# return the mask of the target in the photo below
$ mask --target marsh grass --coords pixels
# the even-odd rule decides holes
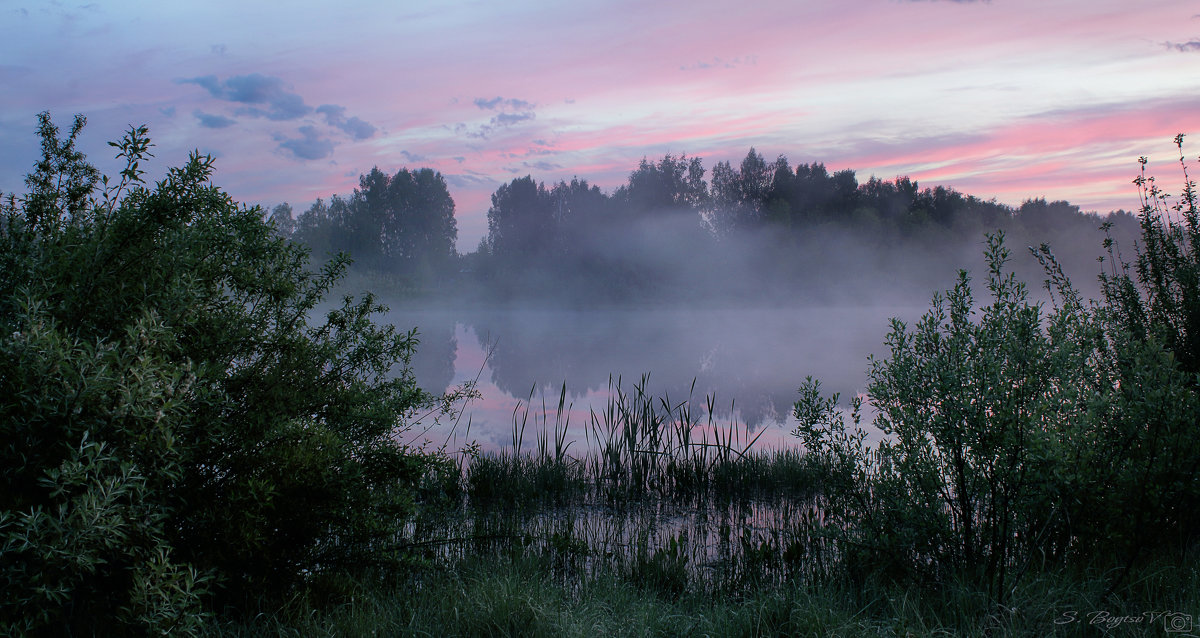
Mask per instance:
[[[818,532],[823,521],[818,506],[825,468],[798,449],[754,450],[754,435],[734,423],[713,426],[711,398],[701,420],[687,405],[647,396],[644,378],[627,393],[614,381],[609,405],[590,419],[589,449],[581,450],[565,443],[569,414],[565,387],[538,411],[533,397],[513,412],[513,446],[497,453],[475,452],[462,458],[460,493],[411,527],[412,569],[406,577],[354,582],[332,605],[299,599],[278,613],[238,624],[212,625],[213,634],[315,636],[750,636],[773,635],[818,636],[1163,636],[1163,616],[1146,617],[1147,612],[1200,612],[1200,562],[1195,554],[1160,558],[1116,592],[1108,591],[1113,570],[1100,567],[1032,574],[1001,605],[967,581],[945,581],[932,588],[900,583],[848,567],[829,539]]]
[[[447,565],[478,557],[498,558],[538,552],[564,588],[599,573],[615,572],[640,588],[666,594],[744,592],[768,583],[782,583],[828,570],[816,549],[823,542],[811,534],[824,467],[797,449],[753,449],[759,437],[735,421],[717,423],[715,399],[707,397],[698,411],[693,396],[681,401],[651,396],[646,390],[648,378],[644,376],[627,392],[619,378],[610,379],[607,406],[589,415],[585,449],[573,448],[567,437],[572,412],[564,383],[550,399],[533,391],[512,413],[511,446],[496,453],[473,450],[461,457],[462,494],[450,507],[443,503],[411,527],[411,546],[422,559]]]
[[[1122,600],[1105,595],[1107,582],[1102,572],[1047,574],[1026,581],[1005,606],[993,605],[973,587],[951,582],[935,593],[880,584],[856,587],[841,579],[758,587],[740,596],[713,596],[692,592],[657,592],[616,569],[599,570],[566,586],[538,551],[524,551],[505,556],[471,556],[438,571],[422,571],[398,582],[361,584],[346,601],[319,613],[299,602],[277,614],[238,623],[212,624],[208,630],[214,635],[247,636],[618,636],[1106,636],[1136,637],[1192,635],[1196,632],[1165,632],[1162,613],[1193,613],[1200,605],[1200,584],[1194,558],[1180,563],[1166,560],[1146,571]]]
[[[704,410],[697,410],[693,395],[677,403],[668,396],[656,397],[647,392],[648,376],[644,376],[627,391],[620,377],[609,379],[607,405],[591,412],[584,430],[587,449],[571,451],[572,442],[567,441],[571,412],[565,382],[559,389],[556,409],[548,409],[544,394],[540,398],[541,410],[530,409],[537,401],[534,388],[526,401],[513,409],[511,447],[496,453],[475,453],[465,459],[463,468],[469,497],[481,503],[498,498],[511,501],[552,500],[585,494],[618,505],[653,499],[696,499],[741,500],[782,496],[808,498],[818,490],[826,469],[819,461],[797,449],[761,450],[753,447],[762,434],[734,421],[718,423],[715,396],[704,397]]]

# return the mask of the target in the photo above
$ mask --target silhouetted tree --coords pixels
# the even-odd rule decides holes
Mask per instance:
[[[386,256],[408,266],[412,270],[443,268],[455,254],[454,248],[457,237],[457,226],[454,214],[455,206],[442,175],[427,167],[412,171],[402,169],[393,176],[388,189],[389,206],[384,226],[383,245]]]
[[[274,226],[276,233],[282,237],[286,238],[290,238],[296,230],[296,221],[293,215],[293,209],[287,201],[274,207],[268,219]]]
[[[699,213],[707,205],[708,191],[704,176],[705,170],[700,158],[688,158],[684,155],[676,156],[668,154],[656,164],[644,158],[640,161],[638,168],[630,174],[628,184],[618,189],[614,196],[625,213],[634,215],[657,210],[690,210]]]
[[[546,254],[555,234],[555,209],[553,200],[543,184],[537,183],[529,175],[501,186],[492,196],[492,204],[488,212],[488,243],[492,255],[503,261],[514,261],[520,258],[528,259]]]
[[[416,275],[443,271],[455,255],[454,246],[457,236],[454,204],[442,175],[426,167],[412,171],[402,169],[390,177],[375,167],[370,173],[360,176],[360,185],[347,200],[333,195],[327,207],[320,198],[298,221],[294,238],[309,245],[316,254],[345,251],[349,253],[359,267]]]
[[[563,255],[582,256],[592,251],[591,238],[605,225],[611,223],[610,199],[597,187],[577,178],[573,178],[570,183],[561,181],[551,189],[550,195],[553,205],[553,214],[557,232],[555,239],[556,253]]]
[[[323,199],[318,198],[310,208],[299,216],[293,235],[293,239],[307,245],[315,256],[322,259],[335,251],[333,247],[335,238],[337,221],[331,211],[331,205],[326,204]],[[336,194],[331,199],[331,204],[340,200]]]
[[[778,163],[769,166],[752,146],[736,173],[728,162],[720,162],[713,168],[711,194],[711,212],[709,221],[718,235],[737,229],[755,226],[762,221],[767,200],[772,193],[772,186]],[[787,159],[781,158],[785,164]]]
[[[1066,201],[1055,201],[1049,202],[1044,198],[1026,199],[1016,211],[1016,218],[1025,228],[1039,235],[1064,229],[1081,220],[1084,215],[1077,206],[1073,205]]]

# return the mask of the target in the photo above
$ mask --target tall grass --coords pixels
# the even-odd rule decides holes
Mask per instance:
[[[770,582],[777,583],[827,570],[827,564],[814,549],[823,541],[812,536],[815,502],[826,469],[798,449],[754,449],[760,436],[734,420],[718,423],[714,397],[706,397],[698,410],[691,394],[682,402],[649,394],[645,375],[627,392],[620,378],[610,379],[607,405],[591,412],[585,431],[585,449],[573,448],[568,439],[572,410],[564,383],[550,401],[532,389],[527,400],[512,410],[511,446],[498,452],[474,452],[462,460],[463,498],[454,516],[443,508],[414,528],[413,546],[422,548],[424,556],[442,561],[462,561],[474,556],[504,556],[519,552],[539,551],[567,585],[583,575],[612,570],[651,590],[676,593],[742,591]]]
[[[321,607],[301,602],[273,617],[212,629],[233,635],[560,636],[790,635],[835,636],[955,635],[1162,636],[1164,613],[1189,613],[1200,609],[1200,563],[1195,555],[1162,558],[1119,591],[1110,591],[1111,574],[1099,568],[1031,574],[1001,605],[967,581],[944,581],[935,590],[871,577],[870,566],[850,566],[830,539],[819,531],[824,523],[819,505],[826,467],[800,449],[755,449],[756,435],[735,422],[715,423],[712,397],[695,410],[691,398],[680,402],[649,396],[645,376],[627,392],[618,378],[611,382],[608,405],[589,416],[585,449],[569,443],[570,410],[565,385],[547,400],[534,393],[513,411],[511,446],[499,452],[475,452],[462,460],[460,494],[410,528],[414,570],[407,579],[361,583],[336,605]]]
[[[301,601],[273,616],[210,625],[211,635],[246,636],[584,636],[1062,636],[1162,637],[1197,633],[1165,631],[1170,616],[1200,609],[1200,582],[1193,558],[1182,566],[1166,562],[1147,572],[1123,600],[1105,596],[1106,579],[1098,573],[1041,575],[1024,583],[1006,606],[995,606],[969,586],[951,582],[936,592],[900,589],[883,583],[857,588],[842,580],[762,586],[737,596],[660,592],[616,569],[603,569],[565,586],[541,553],[521,552],[505,557],[468,557],[441,571],[419,573],[406,580],[388,584],[364,583],[340,604],[317,613]]]

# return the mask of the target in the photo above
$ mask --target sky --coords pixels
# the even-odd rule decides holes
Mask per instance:
[[[490,196],[500,185],[527,174],[548,185],[578,176],[609,191],[624,183],[640,159],[673,154],[738,164],[752,146],[765,157],[855,170],[859,180],[904,176],[1015,206],[1030,198],[1066,199],[1088,211],[1135,210],[1138,156],[1149,156],[1148,170],[1168,189],[1181,186],[1174,135],[1196,133],[1184,152],[1200,156],[1200,2],[1168,0],[952,0],[630,1],[342,1],[248,2],[244,0],[75,2],[0,0],[0,193],[19,192],[39,153],[35,114],[47,110],[64,130],[77,112],[89,118],[79,146],[102,171],[115,177],[120,170],[106,141],[119,139],[130,126],[148,125],[156,159],[147,175],[158,178],[194,150],[216,157],[215,183],[241,203],[271,207],[286,200],[300,213],[319,197],[350,194],[366,171],[429,167],[441,172],[456,203],[460,252],[471,251],[485,233]]]

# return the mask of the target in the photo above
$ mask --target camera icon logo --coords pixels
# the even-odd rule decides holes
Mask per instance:
[[[1163,615],[1164,631],[1170,633],[1176,633],[1191,632],[1193,624],[1193,620],[1192,615],[1178,612],[1170,612]]]

